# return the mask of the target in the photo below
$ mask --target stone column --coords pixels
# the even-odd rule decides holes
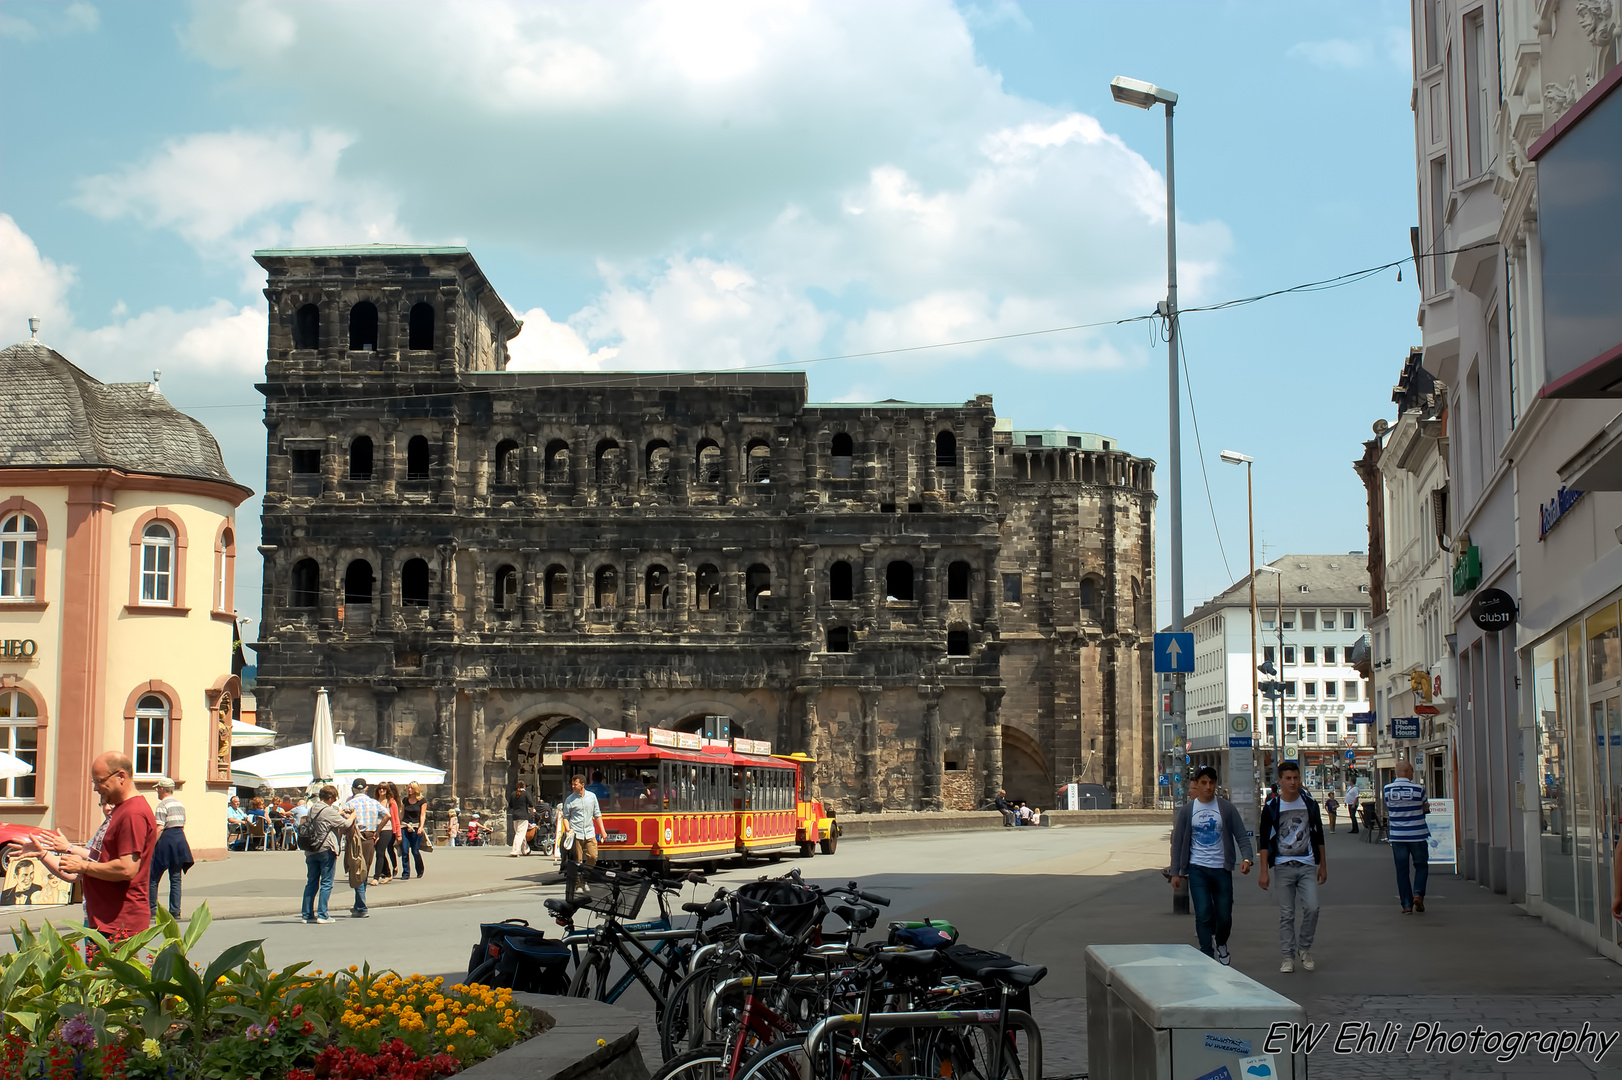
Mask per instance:
[[[482,434],[473,441],[474,460],[472,466],[473,495],[476,500],[488,500],[491,462],[491,451],[489,437]]]
[[[1003,785],[1003,766],[1000,709],[1005,692],[1005,688],[998,686],[982,686],[981,691],[984,696],[985,714],[983,785],[983,799],[993,800]]]
[[[441,465],[442,469],[439,500],[442,504],[454,502],[456,493],[458,466],[458,441],[456,420],[443,421],[442,438]]]
[[[922,628],[939,630],[944,629],[944,617],[945,605],[940,603],[940,591],[938,578],[939,544],[923,544],[921,548],[923,567],[922,593],[920,607],[920,624]]]
[[[807,798],[813,800],[820,798],[820,775],[823,767],[821,763],[826,751],[826,741],[818,724],[817,699],[822,687],[815,685],[801,687],[796,691],[801,700],[801,712],[798,732],[787,751],[802,750],[817,762],[807,767],[805,787]]]
[[[925,416],[924,436],[920,443],[919,477],[920,495],[922,491],[936,491],[940,489],[937,479],[936,451],[935,438],[939,426],[937,414],[931,412]]]
[[[620,590],[620,601],[623,610],[619,613],[618,624],[623,630],[635,630],[642,622],[642,606],[640,601],[641,585],[639,579],[640,569],[638,560],[639,552],[633,548],[624,548],[622,552],[623,563],[621,571],[623,579]]]
[[[744,604],[744,571],[740,564],[742,549],[737,547],[723,548],[724,564],[722,571],[723,606],[725,611],[725,624],[727,632],[738,632],[741,628]]]
[[[740,492],[747,483],[747,478],[743,474],[743,464],[740,459],[743,451],[741,430],[736,423],[723,424],[723,444],[720,449],[723,469],[721,499],[722,503],[733,503],[737,501]]]
[[[446,783],[450,790],[456,790],[455,731],[455,711],[457,691],[455,687],[447,686],[438,688],[435,736],[435,753],[438,766],[446,771]]]
[[[472,562],[472,574],[469,623],[469,628],[477,632],[482,632],[488,629],[487,617],[488,605],[485,562],[482,556],[483,552],[477,548],[470,547],[467,550]]]
[[[255,687],[254,692],[257,705],[256,721],[257,725],[272,730],[276,730],[276,722],[274,714],[273,703],[277,687],[259,681]],[[261,637],[266,636],[262,628]]]
[[[520,564],[522,575],[520,594],[521,626],[524,632],[534,632],[539,629],[538,607],[540,598],[539,593],[538,571],[544,574],[544,566],[540,565],[538,548],[521,548],[520,553]]]
[[[589,429],[584,425],[577,425],[574,429],[574,433],[570,448],[569,464],[573,491],[573,506],[584,506],[588,504],[588,497],[591,487],[588,481],[588,467],[591,463],[592,449],[588,447]]]
[[[672,551],[675,561],[673,587],[675,610],[675,627],[678,632],[685,632],[690,626],[690,614],[693,607],[693,586],[690,568],[685,559],[689,549],[677,548]]]
[[[882,688],[875,686],[864,686],[859,689],[861,713],[860,798],[858,811],[875,813],[884,809],[879,789],[879,725],[878,708]]]
[[[438,549],[440,566],[440,585],[435,623],[440,630],[453,631],[458,628],[459,621],[455,606],[456,575],[455,560],[458,545],[453,541],[447,544],[440,545]]]
[[[323,499],[332,499],[338,491],[340,476],[340,448],[336,434],[327,434],[322,463]]]
[[[643,729],[639,718],[639,710],[641,687],[637,685],[632,685],[622,689],[622,704],[621,729],[630,734],[641,733]]]
[[[393,714],[393,706],[398,689],[391,685],[382,685],[374,684],[372,687],[376,728],[375,745],[380,752],[387,754],[395,754],[395,728]]]
[[[538,441],[538,433],[528,430],[525,434],[523,454],[522,490],[523,500],[527,505],[543,505],[545,501],[543,477],[543,451]]]
[[[577,632],[585,630],[585,610],[588,600],[588,589],[592,583],[587,581],[587,560],[591,549],[581,548],[570,548],[573,559],[573,566],[571,574],[571,591],[573,598],[573,612],[572,619],[574,628]]]
[[[378,604],[377,626],[381,629],[391,631],[398,628],[395,610],[395,549],[391,547],[379,548],[379,564],[376,583]]]
[[[871,630],[879,625],[878,614],[883,601],[883,586],[878,582],[876,560],[878,544],[864,544],[859,546],[863,556],[862,572],[863,576],[863,592],[862,601],[866,611],[862,623],[862,629]]]
[[[799,547],[801,562],[798,600],[801,616],[800,620],[802,633],[808,636],[815,636],[818,612],[816,585],[816,560],[819,546],[814,544],[806,544]]]
[[[319,605],[318,615],[320,625],[324,630],[336,626],[341,629],[341,622],[338,618],[338,608],[342,602],[341,573],[335,556],[329,556],[318,560],[320,567]]]
[[[481,798],[485,796],[484,786],[488,753],[486,746],[486,717],[485,713],[488,689],[483,686],[470,690],[471,706],[468,767],[463,770],[464,775],[460,779],[464,797]]]
[[[944,763],[942,731],[940,717],[940,688],[931,686],[919,687],[919,693],[924,697],[924,716],[921,751],[923,766],[921,801],[922,809],[929,811],[944,810],[942,792]]]
[[[381,422],[382,431],[381,444],[377,449],[381,457],[381,491],[384,499],[391,500],[396,497],[399,478],[397,443],[399,422],[389,417]]]
[[[1000,574],[997,567],[998,545],[987,544],[982,547],[982,574],[984,586],[983,593],[984,598],[981,613],[981,630],[988,635],[994,636],[998,633],[1002,583]]]

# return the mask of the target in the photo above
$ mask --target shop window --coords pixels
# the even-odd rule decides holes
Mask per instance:
[[[293,348],[303,350],[313,350],[319,348],[319,327],[320,319],[318,306],[312,303],[303,305],[296,311],[293,323]]]
[[[299,561],[293,566],[291,575],[288,604],[290,608],[312,609],[318,606],[320,594],[320,577],[319,566],[315,560],[307,558]]]
[[[911,563],[905,560],[896,560],[889,563],[886,568],[886,599],[890,601],[907,602],[914,602],[914,569]]]
[[[953,561],[948,568],[948,601],[970,601],[971,565],[965,561]]]
[[[435,325],[435,308],[426,302],[418,302],[412,306],[409,312],[408,337],[408,349],[414,351],[431,351],[434,347]]]
[[[160,694],[147,694],[140,699],[135,712],[134,750],[133,758],[136,777],[153,777],[166,775],[169,751],[170,715],[170,703]]]
[[[37,597],[38,530],[36,518],[24,513],[12,513],[0,523],[0,600],[33,600]]]
[[[360,435],[352,441],[349,452],[349,478],[353,481],[369,481],[372,477],[374,466],[374,445],[370,436]]]
[[[145,527],[142,535],[140,600],[142,604],[169,606],[174,604],[174,578],[175,534],[170,526],[162,522],[153,522]]]
[[[33,802],[36,796],[36,784],[39,760],[38,705],[28,694],[16,689],[0,689],[0,750],[15,756],[35,768],[35,772],[24,776],[0,779],[0,800]]]
[[[373,601],[373,592],[375,580],[373,569],[369,561],[363,560],[355,560],[350,563],[346,569],[344,581],[344,597],[346,605],[371,605]]]
[[[832,469],[832,478],[837,479],[851,479],[853,468],[854,445],[853,439],[849,434],[841,432],[833,436],[830,445],[830,453]]]
[[[851,564],[843,559],[832,563],[829,568],[829,597],[831,601],[850,602],[853,598],[853,573]]]
[[[422,558],[413,558],[404,563],[401,570],[401,602],[403,607],[425,607],[429,606],[430,582],[429,564]]]

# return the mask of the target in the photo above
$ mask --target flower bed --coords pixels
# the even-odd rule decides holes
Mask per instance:
[[[443,983],[444,979],[354,967],[337,972],[308,971],[304,962],[275,971],[267,965],[258,940],[227,948],[204,970],[186,959],[212,920],[205,906],[183,927],[160,908],[156,926],[114,947],[93,930],[43,928],[36,934],[25,924],[13,933],[15,953],[0,957],[0,1078],[159,1080],[222,1078],[261,1080],[434,1080],[502,1051],[536,1033],[530,1012],[513,1004],[511,991]]]

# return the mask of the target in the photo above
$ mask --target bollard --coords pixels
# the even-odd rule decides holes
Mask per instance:
[[[1174,914],[1191,914],[1191,909],[1188,888],[1188,879],[1183,877],[1180,884],[1174,886],[1172,892],[1172,910]],[[1168,866],[1161,871],[1169,883],[1172,877],[1171,870]]]

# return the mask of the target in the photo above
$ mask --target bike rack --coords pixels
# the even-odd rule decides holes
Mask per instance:
[[[958,1027],[968,1025],[997,1027],[1002,1015],[999,1009],[886,1013],[873,1013],[865,1016],[868,1027],[903,1028]],[[1025,1032],[1028,1043],[1027,1060],[1021,1064],[1021,1071],[1026,1077],[1042,1078],[1042,1051],[1040,1030],[1030,1013],[1019,1010],[1008,1010],[1007,1021],[1010,1029],[1017,1028]],[[804,1051],[812,1060],[816,1060],[817,1046],[832,1031],[841,1028],[859,1028],[865,1021],[862,1013],[831,1016],[820,1021],[811,1028],[803,1043]]]

